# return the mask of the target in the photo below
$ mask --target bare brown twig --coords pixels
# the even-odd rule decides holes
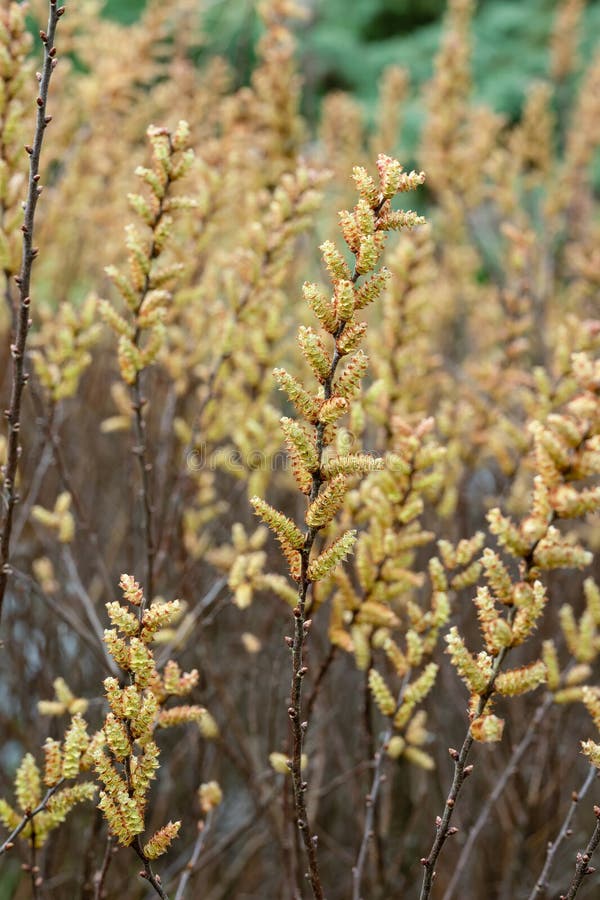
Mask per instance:
[[[598,774],[598,770],[591,764],[586,777],[579,790],[573,793],[571,804],[555,840],[548,845],[544,866],[527,900],[535,900],[546,890],[549,875],[557,853],[563,842],[570,833],[571,825],[575,812],[581,800],[585,797]]]
[[[294,632],[290,642],[292,657],[291,703],[288,710],[292,733],[292,751],[291,768],[295,809],[298,824],[307,856],[309,868],[308,874],[315,900],[323,900],[324,896],[318,865],[316,850],[317,836],[311,834],[305,797],[308,785],[302,774],[302,751],[304,739],[308,726],[308,721],[303,721],[302,710],[302,685],[307,669],[304,663],[304,646],[311,620],[307,618],[307,601],[311,582],[308,576],[311,553],[320,528],[307,525],[300,554],[301,567],[298,588],[298,602],[294,610]],[[315,426],[317,468],[312,474],[312,483],[308,500],[311,504],[317,499],[324,480],[321,467],[325,445],[325,422],[318,421]],[[334,348],[329,369],[322,381],[322,395],[325,402],[332,398],[334,378],[341,358],[338,342],[346,327],[346,322],[342,321],[333,334]],[[386,202],[383,197],[373,210],[375,222]],[[350,281],[355,286],[361,274],[356,262]]]
[[[181,875],[175,896],[175,900],[183,900],[189,879],[194,871],[203,848],[213,820],[213,811],[208,813],[205,822],[199,823],[197,836],[190,859]]]
[[[101,900],[108,870],[113,856],[114,847],[113,846],[113,839],[110,834],[107,838],[105,851],[101,868],[97,876],[94,895],[94,900]]]
[[[315,900],[323,900],[324,896],[318,865],[316,851],[317,837],[311,834],[305,797],[307,785],[303,778],[301,757],[304,738],[308,723],[302,720],[302,684],[306,671],[303,659],[304,642],[311,623],[306,616],[306,607],[310,583],[308,572],[311,552],[319,529],[308,527],[304,539],[304,545],[301,551],[301,572],[298,595],[298,603],[294,610],[294,634],[292,640],[292,671],[291,704],[288,710],[292,731],[292,751],[291,768],[295,808],[298,826],[301,832],[309,866],[309,877]],[[316,428],[317,434],[316,447],[319,466],[313,476],[310,502],[314,502],[322,485],[321,468],[324,446],[324,425],[318,422]],[[329,372],[323,384],[323,394],[325,401],[331,397],[333,381],[340,357],[336,344]],[[336,341],[343,331],[346,323],[342,323],[335,335]],[[351,280],[356,283],[358,276],[356,269]]]
[[[393,733],[393,722],[389,722],[374,758],[373,774],[371,788],[366,799],[366,812],[361,843],[355,866],[353,867],[352,876],[353,881],[352,900],[360,900],[361,885],[369,844],[374,835],[373,827],[378,796],[384,776],[383,772],[386,750]],[[411,675],[410,668],[404,676],[398,697],[396,707],[400,706]]]
[[[593,874],[595,869],[589,865],[590,860],[600,841],[600,807],[594,805],[594,813],[596,817],[596,825],[584,853],[578,852],[575,874],[566,894],[561,894],[559,900],[574,900],[574,899],[586,876]]]
[[[132,846],[135,851],[141,860],[144,866],[144,870],[140,873],[141,877],[145,878],[153,888],[154,890],[162,900],[169,900],[168,894],[164,890],[159,876],[154,873],[150,861],[143,850],[141,839],[138,834]]]
[[[92,526],[81,499],[69,471],[69,467],[63,453],[60,438],[56,431],[56,407],[52,404],[47,411],[40,389],[34,379],[32,385],[31,394],[38,417],[44,434],[47,440],[47,446],[49,450],[62,486],[70,495],[74,512],[78,525],[87,537],[91,550],[96,559],[96,565],[98,573],[102,579],[107,597],[113,598],[114,590],[112,579],[103,556],[100,550],[98,534]]]
[[[428,856],[421,859],[424,870],[424,875],[419,900],[427,900],[430,896],[437,860],[444,845],[450,834],[450,824],[458,795],[464,782],[473,769],[466,765],[472,745],[474,741],[469,724],[460,751],[450,749],[450,754],[455,764],[453,781],[445,803],[443,815],[436,819],[436,835]],[[480,696],[476,716],[481,715],[489,699],[493,693],[496,678],[506,655],[506,648],[503,648],[495,659],[491,677],[485,692]]]
[[[535,735],[538,726],[552,706],[553,696],[549,694],[538,708],[521,740],[514,749],[508,762],[481,810],[475,823],[470,831],[466,842],[457,861],[451,880],[444,894],[443,900],[452,900],[477,839],[487,821],[494,806],[504,791],[509,780],[517,770],[519,764]]]
[[[14,842],[28,824],[40,813],[46,809],[49,801],[62,786],[65,779],[60,779],[57,783],[48,790],[46,794],[37,807],[24,815],[18,826],[16,826],[0,847],[0,856],[8,850],[12,849]]]
[[[37,865],[36,850],[36,842],[35,819],[31,819],[30,852],[30,861],[29,870],[30,868],[32,896],[33,900],[39,900],[39,888],[40,884],[39,873],[39,869]]]
[[[47,102],[51,76],[57,62],[54,41],[57,24],[65,8],[57,6],[57,0],[50,0],[47,32],[39,32],[44,48],[44,59],[42,71],[39,75],[39,92],[36,100],[37,113],[33,144],[25,149],[30,157],[29,178],[23,225],[22,261],[19,275],[16,280],[19,288],[19,304],[14,342],[11,347],[12,364],[12,384],[9,405],[6,415],[8,422],[8,436],[6,462],[4,473],[3,495],[4,506],[0,537],[0,619],[10,570],[11,538],[14,510],[19,498],[16,488],[17,471],[21,450],[19,437],[20,433],[23,393],[28,376],[25,370],[27,339],[31,322],[31,278],[33,263],[39,251],[33,244],[36,207],[42,189],[39,172],[41,152],[46,128],[52,119],[47,114]]]

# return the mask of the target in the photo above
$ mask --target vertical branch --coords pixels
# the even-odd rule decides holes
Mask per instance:
[[[143,850],[142,843],[139,835],[137,835],[132,846],[144,865],[144,870],[139,874],[147,880],[161,900],[169,900],[168,895],[163,888],[161,882],[160,877],[154,873],[150,861]]]
[[[18,500],[16,485],[18,463],[21,451],[19,438],[20,434],[23,392],[28,378],[25,368],[26,344],[31,321],[30,316],[31,299],[30,292],[32,267],[39,250],[33,244],[36,207],[42,189],[39,172],[42,147],[46,128],[51,120],[46,111],[51,76],[57,62],[54,42],[57,23],[64,12],[64,7],[57,7],[57,0],[50,0],[47,32],[39,32],[44,48],[44,62],[39,79],[39,92],[36,100],[37,112],[33,144],[25,148],[30,157],[28,188],[24,213],[21,273],[16,279],[19,291],[19,299],[15,339],[11,346],[12,366],[12,383],[9,407],[5,414],[8,421],[8,437],[3,489],[3,514],[0,537],[0,619],[10,570],[10,547],[14,510]]]
[[[144,598],[151,602],[154,597],[154,574],[156,550],[154,536],[152,491],[151,480],[152,465],[148,455],[146,418],[144,408],[147,402],[143,395],[141,381],[142,371],[137,370],[130,389],[131,393],[135,436],[136,440],[133,452],[137,460],[140,477],[140,491],[142,503],[142,525],[146,562]],[[160,251],[156,238],[156,232],[164,215],[164,197],[162,197],[150,226],[153,236],[148,259],[152,261],[158,256]],[[137,319],[150,289],[151,281],[150,272],[147,273],[135,315]],[[141,336],[141,328],[137,325],[132,343],[137,347]],[[146,604],[144,599],[139,610],[139,621],[141,622]],[[171,184],[170,174],[168,174],[164,192],[165,197]],[[172,143],[169,135],[169,143],[172,150]]]
[[[68,491],[71,497],[74,512],[79,528],[85,535],[88,540],[91,553],[95,556],[97,571],[103,582],[107,597],[112,597],[114,589],[107,565],[100,549],[98,534],[91,524],[83,503],[69,471],[68,463],[63,453],[60,439],[57,428],[56,404],[51,402],[47,410],[42,393],[34,382],[31,389],[31,395],[38,418],[42,434],[59,478],[64,490]]]
[[[197,864],[211,826],[213,817],[213,813],[211,810],[208,814],[205,822],[198,822],[198,833],[189,862],[187,863],[179,881],[175,897],[175,900],[183,900],[188,883]]]
[[[471,853],[479,835],[486,823],[492,810],[505,789],[510,778],[516,771],[519,764],[535,735],[538,726],[552,706],[553,700],[552,695],[548,695],[542,704],[537,710],[519,744],[515,747],[503,772],[497,780],[493,790],[480,812],[476,821],[469,833],[468,838],[461,852],[450,882],[444,894],[443,900],[451,900],[460,882],[461,877],[467,865]]]
[[[100,900],[104,895],[104,887],[109,868],[113,855],[113,837],[109,834],[106,844],[105,851],[101,868],[97,875],[94,893],[94,900]]]
[[[588,865],[594,852],[600,843],[600,806],[594,806],[594,813],[596,817],[596,825],[584,853],[578,852],[575,874],[568,890],[566,894],[561,894],[559,900],[574,900],[575,897],[585,877],[592,874],[596,870]]]
[[[543,542],[549,540],[556,554],[562,551],[554,523],[568,514],[563,505],[543,505],[548,494],[547,473],[540,464],[539,475],[535,478],[532,505],[533,514],[522,522],[520,533],[509,519],[503,519],[498,510],[492,510],[488,515],[492,533],[502,536],[512,528],[521,543],[511,545],[509,537],[507,543],[513,556],[520,559],[520,578],[524,584],[539,584],[543,594],[537,609],[531,608],[532,620],[518,627],[517,608],[512,602],[515,590],[508,575],[509,589],[505,588],[505,601],[509,599],[509,610],[503,622],[508,628],[509,640],[502,644],[490,644],[484,632],[487,646],[497,653],[486,676],[484,690],[473,689],[464,671],[460,674],[471,688],[473,705],[478,697],[471,719],[472,723],[485,712],[488,702],[496,692],[496,683],[507,654],[516,643],[521,643],[531,632],[533,626],[543,611],[546,600],[544,588],[538,580],[540,569],[552,569],[552,560],[545,551]],[[472,771],[472,766],[466,766],[474,738],[470,722],[460,751],[450,750],[455,766],[453,781],[442,815],[436,818],[436,834],[429,855],[420,859],[425,871],[419,900],[426,900],[430,897],[437,860],[448,836],[454,832],[448,830],[458,794],[467,775]],[[564,485],[571,474],[578,473],[578,456],[584,449],[588,440],[588,425],[578,431],[579,443],[572,447],[572,457],[561,469],[559,477]],[[589,564],[592,556],[581,548],[577,548],[575,557],[569,547],[570,556],[566,561],[568,566]],[[532,543],[523,533],[532,520],[536,528]],[[537,685],[522,684],[519,692],[523,693]],[[549,438],[557,439],[553,431],[548,429]],[[513,630],[513,622],[517,630],[517,642]],[[483,606],[478,606],[480,618]],[[489,570],[488,579],[492,583]]]
[[[308,725],[308,721],[302,721],[302,683],[307,670],[304,664],[303,656],[305,639],[310,628],[310,621],[306,615],[306,605],[311,582],[308,576],[311,552],[319,529],[309,526],[305,534],[301,555],[301,570],[297,605],[294,609],[294,633],[292,641],[292,671],[291,704],[288,710],[292,732],[292,750],[291,769],[295,807],[298,826],[301,832],[309,864],[309,876],[315,900],[323,900],[324,895],[319,872],[316,852],[317,836],[311,835],[305,798],[307,783],[303,778],[301,761],[304,738]],[[319,466],[312,476],[312,485],[309,499],[312,503],[317,497],[323,482],[321,473],[324,445],[324,423],[318,422],[316,426],[316,447]],[[333,355],[329,372],[323,384],[324,400],[331,399],[333,381],[340,358],[336,345]],[[344,321],[336,331],[335,338],[340,337],[345,327]],[[355,270],[352,280],[355,284],[358,276]]]
[[[535,900],[541,896],[546,888],[549,875],[559,849],[566,838],[571,832],[571,824],[576,810],[580,801],[585,797],[598,774],[598,770],[594,765],[590,765],[586,778],[578,791],[573,792],[570,806],[555,840],[548,845],[544,866],[527,900]]]
[[[361,900],[361,885],[369,844],[374,835],[374,824],[377,802],[380,788],[385,776],[383,772],[386,748],[390,741],[393,734],[393,724],[390,720],[375,756],[371,788],[366,799],[366,812],[362,838],[356,863],[352,872],[353,883],[352,900]],[[397,709],[401,704],[411,674],[410,668],[404,676],[397,701]]]
[[[33,823],[34,818],[40,813],[46,810],[49,801],[59,789],[63,786],[65,779],[61,778],[56,784],[49,788],[46,794],[36,808],[24,814],[23,818],[10,834],[0,846],[0,856],[14,847],[14,843],[16,839],[30,822]]]
[[[30,849],[30,867],[32,895],[33,900],[38,900],[39,896],[39,891],[38,889],[40,885],[39,873],[39,869],[37,865],[36,854],[36,842],[35,819],[31,819]]]
[[[151,493],[151,483],[150,479],[152,468],[148,455],[146,420],[144,413],[144,408],[146,401],[142,393],[140,378],[141,373],[137,373],[135,381],[132,387],[132,407],[134,414],[134,422],[136,441],[133,451],[138,463],[141,486],[140,490],[142,502],[142,525],[146,560],[145,581],[147,595],[151,600],[154,596],[154,573],[155,549],[153,531],[153,507]],[[144,609],[140,607],[139,616],[141,621]]]
[[[320,385],[317,395],[312,395],[285,370],[276,370],[276,376],[301,415],[310,425],[309,433],[295,421],[284,418],[281,423],[294,464],[294,473],[300,488],[308,500],[304,533],[291,521],[256,496],[251,501],[257,513],[277,534],[290,564],[290,571],[298,586],[293,635],[286,638],[292,657],[292,677],[288,715],[291,723],[292,753],[290,762],[296,818],[308,861],[308,876],[315,900],[324,898],[316,854],[317,835],[311,834],[306,803],[307,784],[302,773],[302,749],[309,722],[303,717],[302,688],[307,669],[304,663],[304,647],[311,622],[307,609],[311,584],[321,579],[349,553],[355,541],[355,532],[348,531],[316,560],[310,561],[317,536],[334,517],[347,489],[347,476],[373,470],[373,460],[361,455],[350,457],[337,456],[338,474],[334,475],[326,470],[324,452],[333,439],[328,429],[349,409],[349,399],[358,393],[367,364],[365,354],[354,354],[366,327],[354,320],[355,312],[380,295],[388,276],[384,270],[377,272],[357,290],[356,285],[360,276],[375,272],[385,239],[385,232],[422,224],[423,220],[411,211],[391,212],[390,201],[398,193],[414,189],[424,181],[424,173],[403,173],[399,162],[382,154],[378,157],[379,187],[363,168],[355,167],[353,174],[360,197],[353,214],[345,210],[340,214],[344,239],[354,258],[353,272],[332,242],[325,242],[320,248],[334,288],[332,302],[322,295],[317,286],[305,284],[304,294],[328,336],[334,340],[331,356],[312,329],[300,332],[299,343]],[[351,359],[340,379],[334,382],[340,360],[348,353]]]
[[[436,819],[436,835],[428,856],[421,859],[424,870],[424,875],[419,900],[427,900],[430,896],[437,860],[448,837],[453,833],[450,828],[450,824],[458,795],[465,780],[471,773],[473,767],[466,765],[474,739],[469,725],[460,751],[450,749],[450,754],[454,761],[455,766],[452,784],[446,800],[442,816]],[[478,704],[476,716],[481,715],[494,691],[494,685],[502,664],[506,655],[506,647],[498,655],[495,660],[491,678],[485,691],[480,697]]]

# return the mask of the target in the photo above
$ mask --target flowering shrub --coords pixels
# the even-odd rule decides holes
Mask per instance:
[[[192,0],[149,2],[139,23],[126,27],[101,18],[98,0],[83,0],[64,11],[55,0],[31,0],[41,40],[31,40],[23,5],[8,2],[0,13],[0,244],[5,300],[0,320],[6,426],[1,438],[0,609],[2,685],[0,768],[0,881],[8,896],[57,897],[310,897],[319,898],[596,896],[593,854],[600,840],[600,799],[594,787],[600,763],[600,572],[600,428],[599,209],[593,174],[600,138],[600,56],[581,72],[576,43],[583,4],[567,0],[559,4],[546,82],[531,85],[518,123],[474,102],[470,77],[472,0],[451,0],[432,78],[420,100],[425,119],[416,169],[396,159],[409,74],[395,66],[383,75],[375,126],[368,130],[354,98],[336,91],[325,99],[317,137],[303,119],[293,31],[304,10],[289,0],[261,4],[262,31],[250,84],[239,88],[222,58],[195,66],[197,4]]]

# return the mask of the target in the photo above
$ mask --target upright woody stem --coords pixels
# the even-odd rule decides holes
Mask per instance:
[[[455,764],[453,779],[445,804],[443,814],[436,821],[436,835],[428,856],[421,859],[424,870],[423,880],[419,900],[427,900],[430,896],[437,860],[447,839],[451,834],[450,825],[458,795],[465,780],[471,773],[473,767],[466,764],[474,741],[469,725],[460,751],[449,750]],[[492,677],[485,693],[481,695],[477,710],[477,716],[481,715],[494,691],[495,681],[507,653],[504,649],[496,658]]]
[[[5,413],[8,423],[7,452],[3,483],[3,514],[0,530],[0,620],[10,571],[11,534],[15,507],[19,499],[16,487],[18,462],[21,454],[20,435],[23,393],[28,377],[25,368],[27,339],[31,322],[31,305],[30,288],[33,263],[38,254],[38,249],[33,245],[36,207],[42,188],[40,184],[40,160],[45,131],[52,118],[47,115],[47,102],[52,73],[57,63],[54,41],[57,24],[66,8],[57,6],[57,0],[50,0],[47,31],[40,31],[40,38],[44,47],[44,59],[42,71],[38,76],[39,91],[36,101],[37,108],[36,123],[33,144],[25,148],[30,157],[28,186],[24,215],[21,269],[16,279],[19,291],[19,302],[14,342],[11,346],[12,366],[12,383],[9,407]]]
[[[307,782],[303,780],[302,767],[302,753],[304,736],[308,727],[308,721],[302,721],[302,683],[307,670],[303,660],[303,651],[305,639],[311,623],[306,617],[306,605],[311,582],[308,573],[312,549],[319,529],[311,526],[306,531],[301,556],[301,576],[298,592],[298,604],[294,610],[294,632],[292,650],[292,667],[291,704],[288,710],[292,731],[292,750],[291,769],[294,798],[298,826],[301,832],[309,864],[309,875],[314,896],[318,900],[324,897],[323,890],[320,879],[316,853],[317,835],[311,835],[305,797],[307,789]],[[313,476],[310,498],[311,503],[317,498],[323,481],[321,472],[324,444],[324,423],[318,422],[316,427],[317,435],[317,450],[319,465]],[[333,381],[340,357],[336,346],[333,356],[329,373],[324,382],[324,399],[331,399]],[[342,323],[335,334],[336,338],[342,335],[346,323]],[[358,276],[355,270],[351,283],[356,284]]]
[[[352,550],[357,532],[346,531],[316,558],[312,558],[317,536],[333,521],[350,487],[350,478],[382,467],[384,462],[363,454],[340,454],[335,451],[336,422],[349,410],[351,401],[360,393],[360,383],[369,363],[364,353],[357,349],[366,331],[366,324],[355,319],[356,313],[379,296],[387,281],[387,270],[376,270],[384,245],[386,232],[420,224],[423,220],[411,212],[391,211],[390,200],[399,192],[411,190],[424,181],[423,173],[404,174],[399,162],[383,155],[378,158],[379,185],[359,166],[353,174],[360,198],[354,210],[340,213],[342,233],[355,262],[352,270],[332,242],[325,242],[320,249],[333,286],[333,296],[329,300],[317,284],[304,284],[304,296],[326,333],[327,343],[313,328],[301,328],[297,341],[318,382],[320,388],[313,393],[283,369],[276,369],[274,374],[305,423],[285,417],[281,421],[297,484],[307,498],[304,532],[289,519],[257,497],[252,500],[256,512],[277,535],[290,566],[290,573],[298,585],[298,602],[294,609],[294,636],[286,638],[292,654],[291,702],[288,711],[292,734],[291,774],[296,817],[308,860],[308,876],[315,900],[324,898],[316,852],[317,837],[311,832],[306,805],[307,782],[302,771],[302,750],[309,721],[302,721],[302,684],[307,671],[304,661],[304,649],[310,625],[308,600],[311,584],[326,577]],[[341,374],[337,371],[344,356],[348,360]],[[358,287],[360,277],[372,276]],[[326,344],[333,341],[332,351]]]

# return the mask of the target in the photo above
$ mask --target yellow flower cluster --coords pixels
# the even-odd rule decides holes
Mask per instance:
[[[500,670],[508,649],[525,642],[536,628],[548,602],[547,590],[540,579],[544,571],[556,568],[583,568],[592,561],[592,553],[556,525],[560,519],[584,518],[600,508],[600,494],[596,487],[587,487],[585,481],[600,473],[600,457],[597,450],[600,395],[600,368],[585,354],[575,354],[572,359],[571,368],[576,390],[560,412],[552,413],[544,421],[533,420],[529,428],[534,438],[530,461],[535,471],[529,514],[517,525],[496,507],[487,514],[490,530],[507,553],[519,560],[519,578],[513,577],[497,552],[489,548],[484,549],[482,561],[488,586],[478,588],[474,601],[486,649],[475,656],[469,652],[457,628],[453,627],[446,639],[452,662],[471,693],[472,735],[479,740],[499,740],[502,729],[494,715],[491,727],[485,720],[492,715],[492,700],[495,693],[512,696],[533,690],[548,679],[559,701],[573,700],[582,693],[579,685],[587,676],[587,670],[575,669],[562,684],[554,645],[546,642],[541,659],[514,670]],[[559,617],[567,645],[573,656],[579,663],[589,663],[597,654],[597,590],[593,581],[587,579],[585,588],[587,604],[578,627],[572,606],[564,604]]]
[[[38,701],[38,709],[41,715],[57,716],[67,714],[73,716],[79,713],[83,715],[87,711],[88,705],[88,701],[82,698],[77,698],[70,689],[63,678],[56,678],[53,683],[54,690],[56,699],[49,701]]]
[[[298,487],[310,497],[305,519],[312,546],[313,533],[328,526],[341,506],[348,491],[348,477],[358,472],[368,472],[373,463],[354,456],[345,461],[338,454],[328,460],[330,467],[333,461],[335,475],[324,466],[326,449],[334,443],[337,431],[336,423],[347,411],[350,403],[356,396],[367,367],[367,357],[357,346],[364,333],[364,326],[355,319],[356,312],[375,299],[384,286],[377,274],[357,288],[359,277],[374,271],[383,249],[386,232],[397,227],[413,227],[418,217],[407,217],[400,222],[390,208],[390,201],[397,193],[414,189],[425,180],[423,174],[405,173],[397,161],[382,154],[378,159],[379,184],[361,167],[356,167],[353,174],[360,198],[352,213],[345,211],[340,215],[342,233],[355,262],[352,272],[342,255],[332,242],[326,240],[321,247],[323,261],[332,281],[333,293],[329,299],[316,284],[305,284],[304,295],[320,323],[323,335],[309,327],[301,327],[298,338],[300,348],[321,387],[316,394],[312,394],[284,370],[275,370],[277,380],[307,424],[284,417],[281,423]],[[293,523],[256,496],[252,501],[256,512],[275,533],[282,546],[293,578],[310,577],[312,581],[325,577],[351,549],[353,538],[349,533],[340,537],[340,542],[327,550],[311,563],[313,574],[302,573],[299,551],[304,547],[305,537]],[[345,357],[347,362],[342,372],[337,374],[338,364]],[[328,336],[332,346],[331,350],[325,345]]]
[[[64,822],[68,814],[77,804],[94,798],[98,787],[90,780],[62,787],[65,781],[75,779],[86,767],[85,754],[91,744],[85,722],[80,714],[76,712],[62,742],[48,738],[44,746],[45,763],[41,772],[32,754],[26,754],[18,767],[14,782],[17,809],[4,800],[0,798],[0,819],[8,829],[13,830],[25,821],[25,825],[20,832],[21,839],[34,844],[36,848],[42,847],[51,833]],[[42,797],[42,782],[50,790]],[[63,686],[59,685],[57,691],[64,695]]]
[[[39,505],[34,505],[32,511],[32,515],[34,519],[47,528],[51,529],[56,532],[59,541],[66,544],[73,541],[75,533],[75,520],[71,510],[71,495],[67,492],[62,492],[57,498],[55,502],[54,509],[50,511]]]
[[[153,737],[156,727],[164,728],[196,721],[202,730],[202,720],[207,713],[205,708],[187,705],[162,708],[169,695],[187,695],[198,682],[198,671],[183,673],[175,661],[166,664],[162,677],[158,672],[150,646],[158,630],[170,624],[180,613],[180,601],[158,602],[146,607],[140,585],[130,576],[124,575],[120,578],[125,603],[108,602],[107,609],[114,627],[105,633],[107,648],[121,669],[130,674],[130,684],[122,688],[116,678],[106,678],[104,685],[111,712],[106,716],[94,754],[94,769],[104,788],[100,793],[99,807],[104,813],[110,828],[121,844],[128,845],[145,830],[144,817],[149,787],[159,767],[159,751]],[[180,823],[171,823],[153,837],[144,851],[149,859],[154,859],[166,850],[177,833]],[[135,613],[126,607],[126,602],[132,606]]]
[[[188,173],[194,161],[194,155],[189,146],[189,125],[182,120],[173,133],[164,128],[150,127],[147,136],[152,152],[152,168],[139,166],[135,172],[147,189],[147,194],[130,194],[128,198],[133,210],[141,221],[142,231],[138,225],[127,225],[125,241],[128,252],[128,273],[124,272],[113,266],[107,267],[106,273],[121,295],[130,314],[126,319],[109,301],[100,301],[100,308],[104,319],[119,338],[119,362],[122,377],[126,383],[133,384],[142,370],[154,362],[164,342],[165,335],[164,322],[171,299],[170,287],[181,272],[182,264],[165,259],[165,251],[172,237],[174,212],[195,207],[196,201],[189,196],[173,193],[173,186]]]

